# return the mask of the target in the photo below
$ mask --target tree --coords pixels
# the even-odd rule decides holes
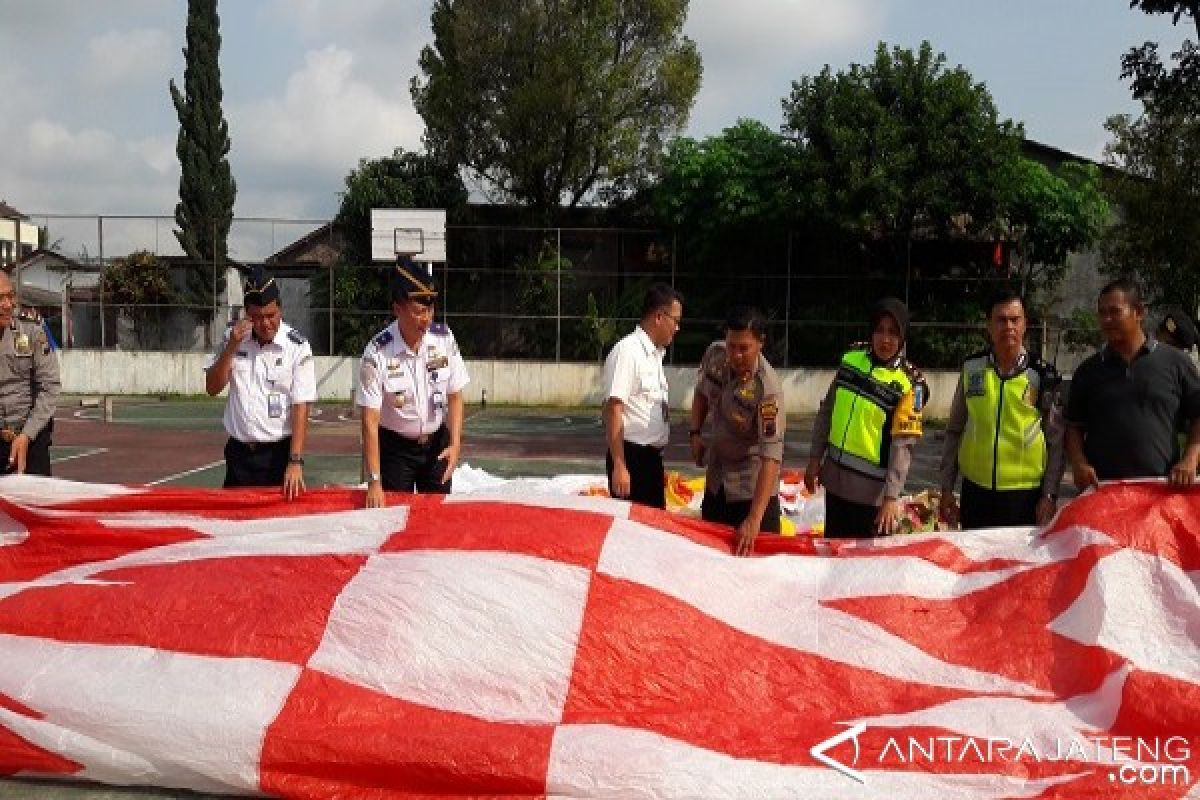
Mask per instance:
[[[743,119],[718,135],[699,141],[685,137],[676,138],[669,147],[654,194],[654,205],[659,218],[676,228],[689,240],[684,246],[702,258],[731,244],[742,248],[748,236],[763,236],[766,232],[785,230],[795,221],[803,197],[793,190],[790,176],[798,160],[798,151],[794,145],[759,121]]]
[[[100,285],[104,304],[117,309],[131,322],[140,344],[159,341],[153,330],[161,323],[163,307],[177,302],[178,298],[165,267],[152,252],[142,250],[114,260],[103,269]]]
[[[419,63],[425,79],[413,78],[411,89],[414,104],[426,123],[426,147],[449,162],[469,168],[493,196],[526,204],[550,221],[564,202],[571,207],[595,196],[626,191],[653,170],[666,137],[683,128],[700,83],[701,63],[695,44],[682,35],[688,0],[435,0],[431,19],[435,42],[422,51]]]
[[[1106,270],[1112,273],[1136,276],[1152,301],[1180,303],[1194,312],[1200,302],[1200,170],[1200,51],[1192,40],[1187,40],[1172,56],[1172,67],[1159,61],[1156,43],[1149,42],[1126,53],[1122,60],[1122,77],[1131,80],[1132,95],[1143,103],[1140,116],[1123,115],[1111,117],[1105,125],[1114,138],[1106,148],[1106,159],[1116,168],[1106,181],[1106,188],[1123,213],[1106,236],[1103,249]],[[1200,1],[1132,0],[1129,6],[1150,14],[1171,14],[1174,25],[1188,16],[1200,36]]]
[[[1150,112],[1200,114],[1200,48],[1191,39],[1185,39],[1179,49],[1170,55],[1170,64],[1164,63],[1158,55],[1158,43],[1148,42],[1129,50],[1122,58],[1121,78],[1130,80],[1134,98],[1142,101]],[[1129,5],[1148,14],[1171,14],[1173,25],[1178,25],[1184,17],[1189,17],[1200,38],[1200,0],[1131,0]]]
[[[1100,169],[1095,165],[1068,160],[1055,171],[1027,158],[1020,158],[1015,167],[1013,193],[1005,208],[1010,236],[1018,242],[1016,263],[1021,286],[1027,295],[1039,289],[1053,289],[1064,275],[1070,253],[1086,251],[1097,241],[1110,217],[1110,207],[1101,189]]]
[[[813,208],[826,216],[828,223],[861,236],[877,237],[892,243],[893,265],[907,264],[910,243],[918,235],[980,234],[996,228],[1010,180],[1010,171],[1018,156],[1021,127],[1000,119],[988,90],[961,67],[947,69],[944,54],[935,55],[927,41],[916,52],[879,43],[873,64],[855,65],[834,75],[827,65],[818,75],[794,82],[790,97],[784,100],[785,132],[795,137],[803,155],[800,180]]]
[[[1165,115],[1148,110],[1137,118],[1127,115],[1111,117],[1105,125],[1114,138],[1106,148],[1106,159],[1117,168],[1106,177],[1106,190],[1121,212],[1116,223],[1108,230],[1103,245],[1105,269],[1112,274],[1136,276],[1152,302],[1178,303],[1193,311],[1200,305],[1200,117],[1180,112]]]
[[[236,188],[227,157],[230,149],[228,126],[222,111],[222,89],[218,58],[221,42],[216,0],[189,0],[186,33],[184,89],[181,93],[172,79],[169,88],[179,122],[176,152],[181,166],[178,203],[175,210],[177,241],[192,264],[187,274],[187,299],[201,318],[211,319],[216,295],[224,291],[228,233],[231,227]]]
[[[409,152],[397,147],[392,155],[376,159],[363,159],[347,176],[340,206],[333,223],[345,236],[344,260],[334,271],[335,276],[332,307],[339,310],[335,335],[335,352],[346,355],[360,353],[368,337],[378,330],[390,307],[387,285],[379,270],[371,267],[370,239],[371,235],[370,210],[374,208],[445,208],[452,219],[465,208],[468,196],[457,170],[452,166],[430,155]],[[329,278],[321,276],[313,280],[310,291],[314,307],[330,307]],[[384,313],[371,315],[372,308]]]

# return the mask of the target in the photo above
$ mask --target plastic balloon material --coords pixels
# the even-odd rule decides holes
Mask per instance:
[[[1110,485],[1070,503],[1048,528],[924,533],[861,542],[761,535],[750,558],[732,556],[730,529],[602,497],[481,491],[445,497],[390,494],[387,508],[365,510],[362,490],[326,488],[286,504],[277,491],[131,488],[23,476],[0,478],[0,774],[295,798],[520,797],[616,798],[1195,798],[1200,772],[1200,493],[1148,482]]]

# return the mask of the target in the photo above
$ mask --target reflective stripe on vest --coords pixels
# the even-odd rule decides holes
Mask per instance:
[[[835,397],[828,443],[829,457],[840,465],[880,480],[886,478],[891,434],[891,419],[900,400],[912,387],[908,375],[901,369],[875,364],[866,350],[852,350],[844,355],[835,379]]]
[[[1042,375],[1031,366],[1003,380],[987,355],[966,361],[961,378],[967,409],[967,421],[959,447],[959,467],[965,478],[986,489],[1001,490],[1033,489],[1040,487],[1047,463],[1047,450],[1038,402],[1042,387]]]

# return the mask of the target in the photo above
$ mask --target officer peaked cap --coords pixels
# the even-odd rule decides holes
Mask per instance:
[[[424,268],[416,264],[408,258],[399,259],[391,274],[391,297],[394,302],[402,302],[408,299],[423,298],[432,299],[437,297],[438,291],[436,284],[431,274]]]
[[[279,289],[274,277],[259,266],[249,268],[244,286],[244,305],[266,306],[273,301],[279,301],[280,297]]]

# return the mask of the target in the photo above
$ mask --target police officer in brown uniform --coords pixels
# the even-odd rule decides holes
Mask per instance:
[[[783,393],[778,377],[762,353],[766,332],[766,317],[757,308],[736,307],[725,321],[726,339],[711,344],[701,362],[690,417],[689,439],[695,464],[708,467],[701,516],[706,520],[721,522],[736,527],[735,553],[741,555],[749,554],[759,531],[780,532],[779,477],[783,454],[785,423]],[[710,444],[705,443],[701,430],[711,411],[712,420]]]
[[[49,451],[53,418],[60,390],[59,367],[44,327],[38,322],[17,314],[17,300],[12,282],[6,273],[0,272],[0,419],[0,472],[51,475]]]

